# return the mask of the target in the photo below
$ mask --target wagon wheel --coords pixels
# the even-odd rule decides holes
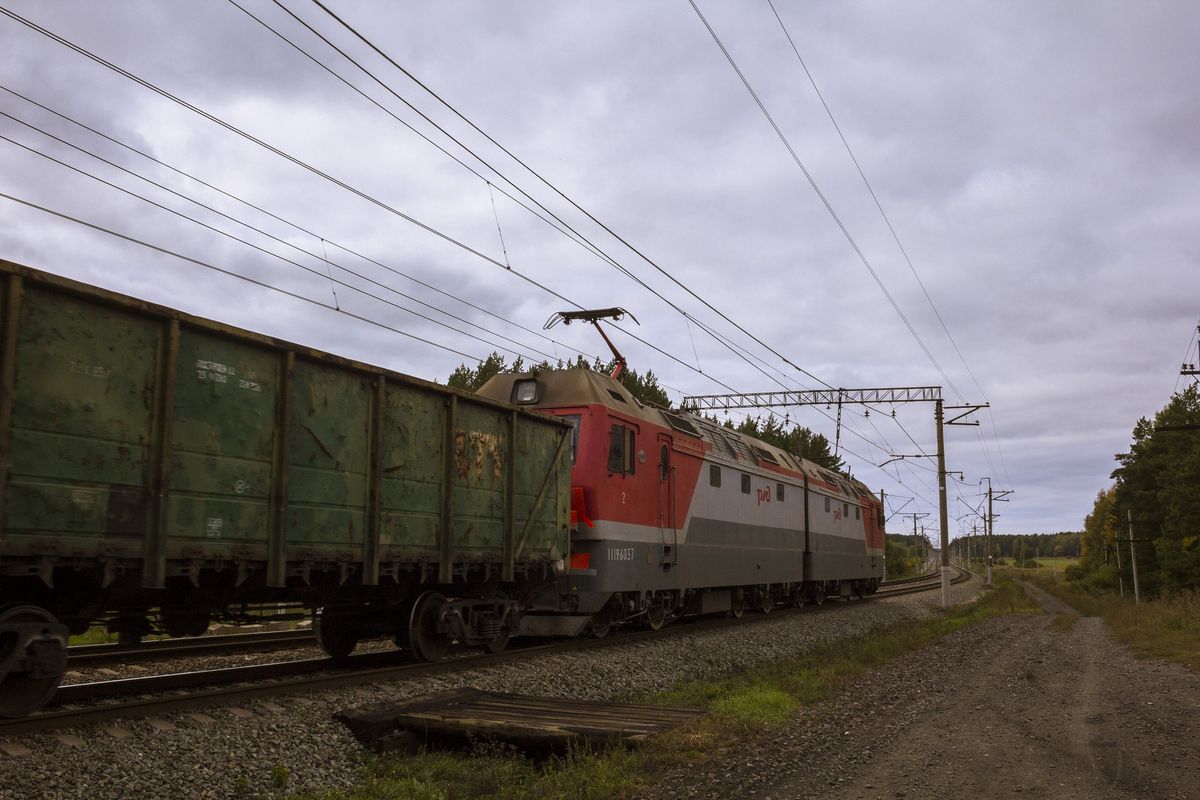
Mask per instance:
[[[501,619],[500,632],[492,639],[483,646],[483,651],[493,654],[498,654],[504,651],[507,647],[511,638],[511,629],[505,625],[507,617]],[[509,598],[507,594],[503,592],[495,592],[492,598],[496,600],[508,600]]]
[[[441,607],[447,601],[444,596],[436,592],[426,592],[417,598],[409,618],[408,633],[408,643],[414,656],[420,660],[428,662],[440,661],[447,653],[451,642],[450,637],[439,629]]]
[[[809,598],[815,605],[820,606],[825,602],[826,594],[823,587],[815,584],[809,588]]]
[[[487,652],[493,654],[499,654],[505,650],[512,636],[508,630],[502,630],[500,633],[486,644],[483,649]]]
[[[35,711],[51,698],[59,686],[67,661],[67,631],[50,612],[35,606],[18,605],[0,609],[0,717],[20,717]],[[25,660],[25,671],[11,671],[19,659]],[[21,626],[18,630],[4,631],[7,626]]]
[[[736,588],[733,592],[730,613],[735,619],[739,619],[744,615],[746,606],[744,590]]]
[[[333,658],[346,658],[355,648],[358,641],[358,636],[347,618],[342,615],[329,615],[322,609],[314,616],[313,627],[314,633],[320,647],[327,655]]]
[[[210,622],[210,614],[206,608],[198,607],[164,606],[160,611],[159,617],[163,628],[170,637],[199,636],[207,632]]]
[[[791,590],[790,597],[790,602],[793,608],[800,608],[807,604],[808,599],[803,589],[798,588]]]

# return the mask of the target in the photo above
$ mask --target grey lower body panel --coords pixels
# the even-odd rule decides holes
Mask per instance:
[[[664,544],[618,540],[586,540],[573,543],[573,552],[590,554],[589,573],[564,577],[566,592],[619,592],[673,590],[788,583],[805,581],[851,580],[882,577],[883,557],[866,552],[860,543],[858,552],[811,552],[809,573],[806,577],[803,547],[685,542],[668,548]]]

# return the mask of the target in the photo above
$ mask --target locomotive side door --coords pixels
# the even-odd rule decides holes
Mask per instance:
[[[661,547],[661,564],[664,570],[670,570],[678,561],[678,534],[675,504],[675,473],[672,461],[672,436],[660,433],[657,438],[659,454],[658,465],[658,512]]]

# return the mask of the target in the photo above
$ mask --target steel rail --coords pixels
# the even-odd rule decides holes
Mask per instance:
[[[126,663],[145,659],[218,654],[248,650],[265,651],[310,645],[316,646],[315,638],[310,630],[290,630],[173,638],[149,641],[136,645],[104,644],[72,646],[68,650],[68,669],[118,661]]]

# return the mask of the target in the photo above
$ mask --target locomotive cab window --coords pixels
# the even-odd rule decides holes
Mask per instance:
[[[721,484],[721,468],[716,465],[710,465],[709,476],[711,486],[720,488]]]
[[[751,477],[747,474],[741,474],[741,489],[742,493],[750,494],[751,489]]]
[[[831,510],[831,502],[829,497],[825,497],[824,499],[825,511],[828,512]]]
[[[849,514],[849,503],[843,503],[843,518],[848,518]]]
[[[784,497],[784,485],[781,483],[776,483],[776,501],[783,501]]]
[[[860,509],[857,505],[855,508],[855,519],[858,520],[860,519]]]
[[[635,431],[622,425],[613,424],[610,430],[610,442],[608,464],[608,472],[613,473],[620,473],[631,474],[635,473],[636,457],[636,444]]]

